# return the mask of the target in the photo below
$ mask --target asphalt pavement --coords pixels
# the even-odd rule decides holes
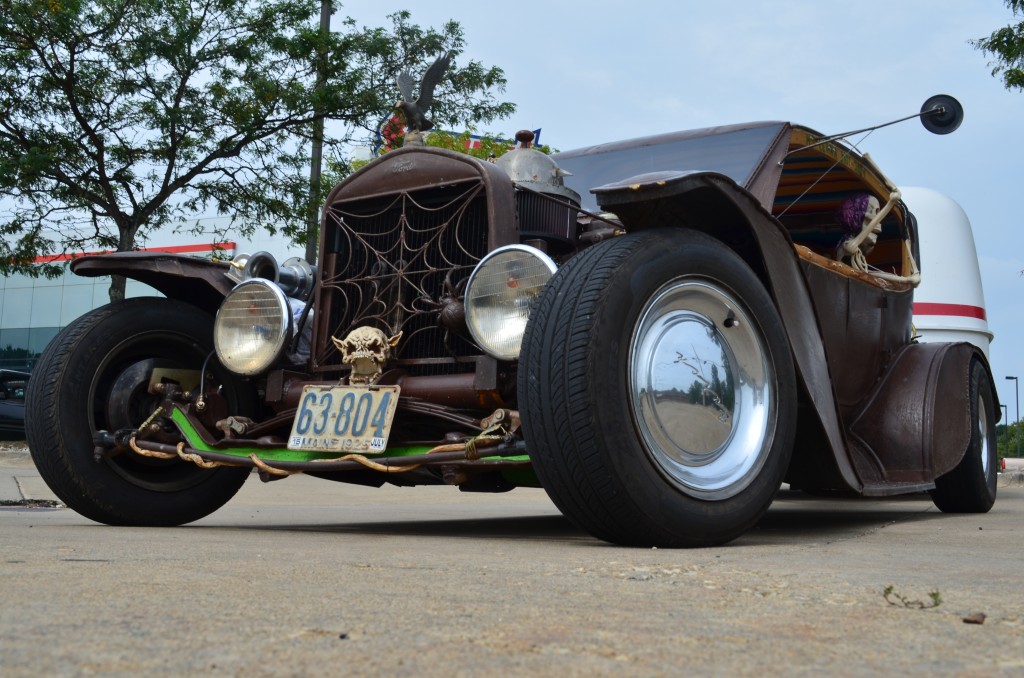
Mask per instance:
[[[151,675],[560,676],[627,675],[1024,675],[1024,489],[1021,474],[1003,475],[995,508],[985,515],[942,515],[924,495],[880,500],[823,500],[784,490],[758,527],[725,547],[690,550],[627,549],[600,543],[565,520],[539,489],[493,495],[463,494],[452,488],[362,488],[299,476],[263,485],[254,475],[227,507],[189,526],[164,530],[99,526],[56,504],[23,449],[0,446],[0,563],[0,674],[6,676]]]
[[[63,506],[39,475],[32,462],[27,446],[20,442],[0,442],[0,506],[17,506],[58,508]],[[999,486],[1004,488],[1024,487],[1024,463],[1019,459],[1008,460],[1007,471],[999,474]],[[315,483],[324,489],[328,495],[336,494],[334,484],[328,483]],[[299,497],[304,497],[306,488],[304,485]],[[278,501],[282,500],[274,493],[270,493]],[[255,501],[260,502],[260,497],[254,496]]]

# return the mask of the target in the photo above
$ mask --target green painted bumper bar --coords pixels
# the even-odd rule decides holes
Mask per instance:
[[[397,447],[390,447],[382,453],[368,457],[340,452],[293,450],[286,447],[255,447],[246,445],[214,447],[205,442],[184,412],[175,406],[170,416],[193,452],[212,460],[237,459],[241,463],[250,462],[253,456],[278,468],[309,469],[308,464],[315,463],[318,469],[328,470],[334,466],[359,468],[357,463],[343,461],[347,457],[357,456],[375,461],[384,466],[395,466],[387,460],[398,460],[412,464],[488,460],[514,462],[529,462],[529,456],[525,454],[522,445],[500,445],[494,448],[486,448],[477,453],[467,450],[436,452],[437,448],[422,445]],[[141,441],[136,441],[139,446],[152,448],[163,447]]]

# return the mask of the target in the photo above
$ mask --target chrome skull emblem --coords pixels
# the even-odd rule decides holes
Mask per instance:
[[[353,330],[342,341],[332,336],[332,341],[342,355],[342,363],[351,367],[349,384],[368,385],[373,383],[381,376],[384,365],[390,357],[392,348],[396,347],[402,335],[401,332],[390,338],[382,331],[376,328],[364,326]]]

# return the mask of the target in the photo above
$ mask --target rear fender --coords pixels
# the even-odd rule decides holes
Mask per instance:
[[[988,371],[987,362],[979,348],[967,343],[920,343],[906,346],[896,355],[889,370],[850,427],[850,443],[857,448],[856,463],[861,476],[870,485],[888,486],[909,483],[929,483],[956,467],[967,449],[971,437],[970,404],[970,371],[972,360],[979,359]]]

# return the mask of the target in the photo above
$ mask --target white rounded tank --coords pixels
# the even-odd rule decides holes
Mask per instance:
[[[969,342],[979,347],[987,356],[993,335],[989,330],[980,270],[972,229],[966,213],[953,199],[932,189],[916,187],[901,188],[903,200],[917,219],[920,244],[921,282],[914,294],[913,321],[921,341],[944,342]]]

